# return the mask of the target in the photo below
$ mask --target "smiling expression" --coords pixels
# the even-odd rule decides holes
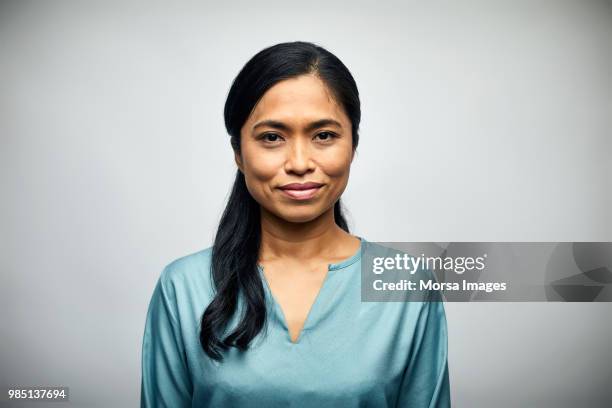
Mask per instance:
[[[262,96],[241,129],[241,153],[235,152],[235,161],[245,177],[247,188],[255,200],[261,205],[262,209],[290,222],[305,222],[315,219],[334,205],[345,189],[349,179],[350,167],[354,154],[352,139],[351,123],[343,108],[336,102],[331,92],[317,76],[308,74],[278,82]]]

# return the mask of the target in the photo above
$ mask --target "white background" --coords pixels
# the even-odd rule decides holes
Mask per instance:
[[[480,1],[393,2],[321,1],[300,2],[151,2],[3,1],[0,6],[0,176],[1,184],[0,385],[69,385],[73,406],[126,407],[139,404],[141,341],[148,302],[161,269],[172,260],[210,246],[234,176],[235,166],[223,121],[223,105],[233,78],[250,57],[265,47],[284,41],[309,40],[334,52],[351,70],[359,87],[362,104],[361,138],[344,199],[353,233],[372,241],[612,241],[612,4],[602,1]],[[447,304],[452,399],[457,407],[589,407],[612,401],[612,304],[509,303]]]

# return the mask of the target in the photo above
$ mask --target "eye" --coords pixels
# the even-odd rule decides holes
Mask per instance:
[[[329,141],[337,137],[338,137],[335,133],[326,131],[325,132],[321,132],[316,135],[317,136],[321,137],[320,140],[325,141]]]
[[[273,133],[265,133],[260,136],[259,139],[262,140],[267,143],[274,143],[281,140],[282,139],[280,135]]]

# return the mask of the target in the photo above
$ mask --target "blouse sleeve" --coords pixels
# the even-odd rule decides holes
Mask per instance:
[[[148,308],[142,344],[142,355],[141,408],[150,408],[167,407],[178,408],[191,406],[193,388],[187,365],[185,351],[176,310],[176,299],[166,280],[167,272],[167,266],[162,273],[155,287]]]
[[[397,407],[450,407],[450,392],[448,366],[447,329],[446,318],[442,301],[428,301],[423,304],[415,332],[414,342],[401,385]]]

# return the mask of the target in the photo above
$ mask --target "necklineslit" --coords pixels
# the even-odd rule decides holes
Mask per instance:
[[[273,306],[281,318],[281,322],[285,329],[288,342],[292,345],[298,345],[303,336],[304,331],[308,329],[309,323],[312,318],[313,311],[317,305],[320,302],[321,294],[324,290],[331,274],[346,267],[351,265],[361,259],[361,255],[365,244],[365,239],[359,236],[355,236],[360,239],[360,244],[356,253],[344,260],[337,263],[328,264],[328,269],[321,285],[307,313],[301,329],[298,334],[295,341],[292,341],[285,313],[273,293],[264,274],[264,267],[258,263],[257,268],[265,288],[269,295]]]

